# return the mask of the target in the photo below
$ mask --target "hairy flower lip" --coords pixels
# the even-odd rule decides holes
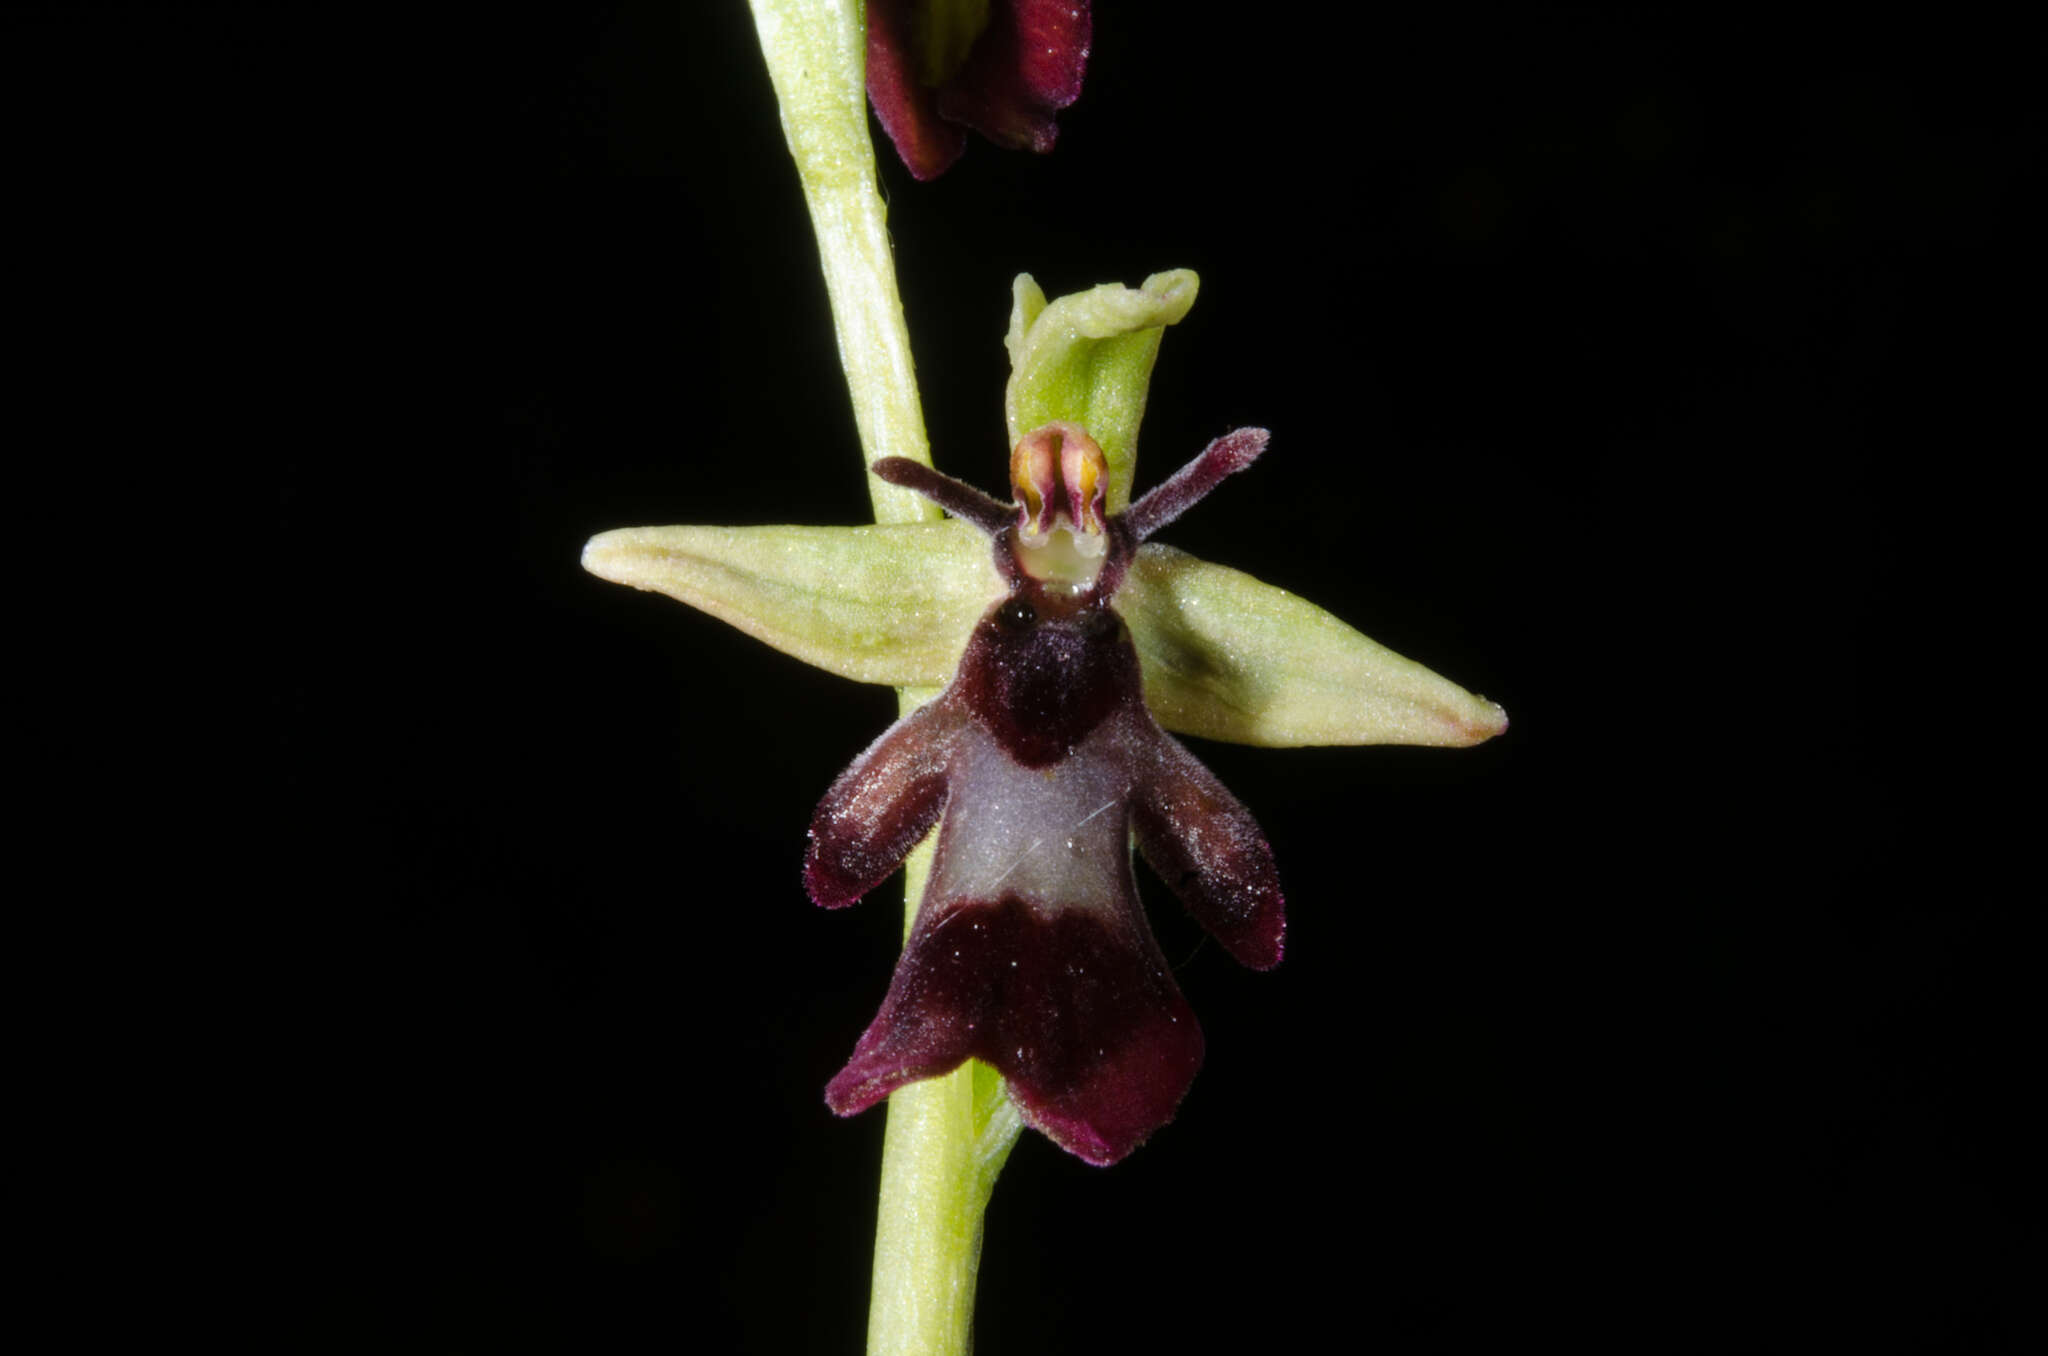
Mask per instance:
[[[1171,1120],[1203,1060],[1205,1043],[1199,1023],[1148,933],[1136,940],[1086,915],[1041,909],[1013,894],[992,902],[969,900],[918,922],[882,1008],[827,1091],[827,1104],[842,1117],[860,1113],[908,1082],[946,1072],[968,1058],[979,1058],[1003,1072],[1026,1122],[1092,1166],[1111,1166]],[[974,932],[978,948],[954,948],[945,939],[950,932]],[[1078,970],[1099,980],[1078,991],[1062,977]]]
[[[1085,1161],[1103,1166],[1121,1159],[1172,1118],[1202,1061],[1201,1029],[1155,943],[1132,874],[1132,844],[1228,952],[1250,967],[1268,969],[1280,959],[1285,910],[1270,850],[1250,813],[1146,712],[1135,650],[1103,593],[1080,598],[1052,595],[1021,575],[1007,599],[989,610],[946,691],[893,725],[838,778],[821,803],[809,830],[804,883],[818,905],[843,908],[884,880],[908,849],[936,824],[939,835],[929,882],[882,1006],[826,1094],[835,1113],[855,1115],[902,1086],[979,1058],[1002,1073],[1024,1120]]]
[[[1172,1118],[1203,1060],[1201,1030],[1154,940],[1131,870],[1133,844],[1201,924],[1239,961],[1263,970],[1280,960],[1285,907],[1271,850],[1251,813],[1186,749],[1160,729],[1145,705],[1140,657],[1111,601],[1148,531],[1168,523],[1264,451],[1264,430],[1240,430],[1216,440],[1179,472],[1102,524],[1103,569],[1087,589],[1059,589],[1035,578],[1019,548],[1020,523],[1004,520],[992,496],[901,457],[875,463],[875,474],[965,515],[987,534],[1010,591],[978,623],[952,680],[938,699],[900,719],[833,783],[808,834],[805,882],[817,904],[840,908],[874,886],[934,824],[939,833],[930,876],[882,1007],[826,1095],[836,1113],[854,1115],[900,1087],[978,1058],[1001,1072],[1023,1119],[1090,1164],[1117,1162]],[[1018,445],[1026,483],[1039,479],[1055,442],[1088,453],[1061,470],[1066,489],[1100,513],[1103,454],[1082,428],[1062,424],[1042,429]]]
[[[912,176],[926,182],[946,171],[964,153],[967,127],[1004,147],[1049,152],[1057,139],[1056,115],[1078,99],[1092,40],[1091,0],[990,0],[985,25],[958,63],[933,81],[927,77],[934,64],[944,65],[945,55],[924,50],[919,44],[934,28],[928,13],[949,0],[867,0],[867,83],[871,105]]]

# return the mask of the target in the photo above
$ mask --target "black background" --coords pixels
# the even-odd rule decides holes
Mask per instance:
[[[1294,590],[1510,710],[1512,731],[1480,750],[1196,748],[1266,826],[1291,900],[1288,962],[1270,975],[1238,970],[1141,876],[1162,943],[1209,1035],[1209,1058],[1177,1120],[1119,1167],[1093,1170],[1027,1133],[995,1193],[980,1291],[978,1352],[1312,1348],[1474,1352],[1541,1337],[1595,1350],[2007,1350],[2020,1263],[2007,1246],[1998,996],[1972,974],[1993,892],[1948,856],[1968,784],[1939,795],[1970,633],[1912,559],[1967,475],[1968,414],[2017,362],[1957,353],[2000,286],[2010,184],[2037,142],[2006,36],[1746,20],[1726,10],[1247,8],[1214,23],[1171,5],[1101,4],[1086,91],[1045,159],[979,143],[935,185],[881,166],[928,423],[941,467],[998,486],[1009,279],[1030,270],[1051,294],[1192,266],[1204,290],[1164,343],[1142,438],[1141,486],[1236,424],[1271,427],[1270,455],[1171,531],[1173,543]],[[250,613],[281,675],[264,694],[271,922],[254,943],[267,979],[310,996],[250,1072],[282,1092],[255,1154],[282,1155],[297,1202],[279,1249],[309,1284],[283,1345],[445,1351],[852,1351],[862,1334],[881,1113],[836,1121],[821,1094],[883,994],[900,924],[889,890],[838,916],[810,907],[796,875],[806,817],[833,775],[891,719],[893,697],[812,671],[680,606],[581,574],[582,540],[623,524],[862,521],[867,503],[810,234],[744,7],[734,3],[533,6],[460,21],[352,14],[322,33],[272,16],[120,10],[88,30],[47,9],[37,35],[143,74],[162,119],[78,96],[62,129],[78,145],[163,166],[195,153],[234,187],[205,237],[254,373],[238,425],[281,550],[316,567]]]

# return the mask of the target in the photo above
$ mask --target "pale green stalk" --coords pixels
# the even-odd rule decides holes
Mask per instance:
[[[893,454],[931,464],[904,317],[897,287],[866,118],[864,9],[858,0],[751,0],[761,43],[814,227],[865,463]],[[865,476],[878,523],[937,520],[941,512],[921,496]]]
[[[931,464],[867,125],[864,18],[859,0],[750,0],[816,235],[865,464],[885,455],[905,456]],[[985,1209],[997,1175],[1022,1126],[996,1072],[971,1060],[951,1075],[910,1084],[890,1096],[884,1148],[868,1338],[869,1356],[957,1356],[970,1350],[973,1301]],[[941,516],[926,500],[868,476],[877,522],[915,522]],[[907,862],[906,935],[930,866],[929,840]],[[898,705],[907,713],[933,693],[902,687]]]

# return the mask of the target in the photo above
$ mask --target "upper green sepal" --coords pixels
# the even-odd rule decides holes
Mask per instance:
[[[1128,503],[1135,470],[1137,435],[1163,327],[1181,321],[1195,300],[1200,281],[1190,269],[1153,274],[1137,289],[1108,283],[1049,302],[1029,274],[1019,274],[1013,285],[1013,309],[1006,339],[1012,370],[1006,392],[1006,414],[1011,445],[1032,431],[1056,420],[1084,426],[1102,448],[1108,466],[1107,511],[1118,514]]]
[[[617,529],[593,537],[582,554],[585,569],[608,580],[663,594],[688,603],[799,659],[849,679],[885,685],[943,687],[950,679],[974,624],[1007,590],[992,564],[988,536],[965,522],[950,521],[851,527],[656,527]]]
[[[1339,744],[1475,745],[1504,731],[1508,721],[1502,708],[1383,646],[1306,600],[1247,575],[1156,543],[1142,546],[1113,604],[1129,626],[1141,659],[1147,705],[1161,725],[1178,733],[1268,747]]]

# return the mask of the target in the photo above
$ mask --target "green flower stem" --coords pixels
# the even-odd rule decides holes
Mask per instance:
[[[866,122],[864,18],[859,0],[751,0],[757,28],[815,230],[866,465],[886,454],[931,462]],[[868,1339],[870,1356],[957,1356],[968,1351],[984,1213],[994,1182],[1022,1126],[996,1072],[971,1060],[951,1075],[911,1084],[890,1096],[882,1169]],[[866,476],[878,523],[935,521],[940,511],[919,496]],[[905,932],[911,927],[932,857],[929,839],[907,862]],[[929,689],[899,688],[899,704],[906,713],[934,695]]]
[[[1023,1125],[998,1073],[972,1059],[951,1074],[906,1085],[892,1094],[888,1104],[867,1351],[870,1356],[959,1356],[971,1350],[972,1316],[985,1210],[996,1179]],[[931,865],[933,839],[928,839],[906,862],[906,936]],[[928,690],[903,689],[898,702],[906,713],[933,694]]]
[[[863,466],[886,455],[904,456],[929,465],[931,458],[916,387],[908,334],[897,288],[867,121],[864,16],[860,0],[751,0],[760,39],[813,224],[864,455]],[[941,511],[916,494],[865,476],[878,523],[937,521]]]

